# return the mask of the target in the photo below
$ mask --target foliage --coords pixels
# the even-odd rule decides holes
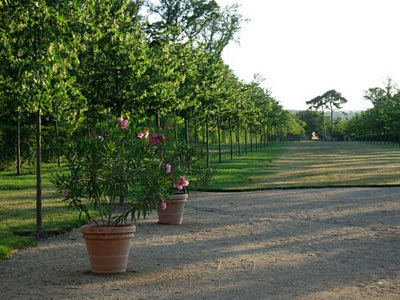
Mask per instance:
[[[141,32],[140,18],[136,17],[139,6],[138,2],[121,0],[111,1],[92,0],[85,2],[85,8],[81,12],[81,17],[78,21],[79,26],[76,34],[79,36],[78,52],[79,66],[73,73],[77,79],[77,83],[88,102],[86,114],[87,122],[95,124],[100,120],[107,118],[102,113],[111,111],[115,116],[121,116],[124,110],[132,110],[133,100],[141,99],[142,87],[137,83],[142,81],[142,76],[149,66],[148,47],[144,36]]]
[[[211,177],[213,172],[204,167],[202,151],[196,147],[181,143],[175,143],[173,139],[161,134],[150,133],[146,128],[140,130],[129,124],[128,120],[120,117],[117,121],[100,124],[92,130],[90,136],[76,136],[66,156],[67,160],[67,172],[60,172],[55,175],[54,183],[62,194],[67,202],[90,220],[99,225],[110,226],[115,226],[125,223],[129,217],[131,221],[135,218],[145,217],[150,212],[159,204],[160,199],[168,200],[170,195],[179,191],[186,192],[190,189],[195,189],[200,185],[204,187]],[[88,201],[93,204],[99,217],[92,215],[86,203]],[[117,199],[122,196],[128,204],[124,207],[118,207]]]
[[[146,190],[162,187],[165,195],[157,199],[168,202],[171,194],[184,193],[189,193],[189,191],[207,187],[213,176],[212,170],[206,167],[204,161],[204,151],[198,146],[185,143],[175,140],[172,125],[170,129],[164,130],[163,133],[151,134],[145,129],[138,134],[139,138],[144,140],[153,147],[155,154],[150,163],[150,168],[143,174],[140,182]]]
[[[323,121],[324,139],[326,134],[325,115],[325,109],[329,109],[331,111],[331,115],[330,122],[331,120],[330,133],[332,134],[334,129],[333,128],[333,112],[335,108],[340,109],[342,104],[346,103],[347,99],[343,97],[340,93],[334,90],[330,90],[321,95],[316,97],[306,102],[307,105],[310,105],[310,109],[315,108],[316,110],[321,109],[321,113]]]
[[[395,137],[396,141],[400,130],[400,121],[399,117],[400,113],[400,91],[389,78],[386,87],[384,88],[377,87],[368,89],[365,93],[364,98],[372,103],[374,107],[357,115],[356,117],[349,120],[346,124],[346,134],[354,138],[365,139],[380,139],[384,136],[390,135]]]
[[[314,132],[318,136],[323,136],[323,129],[322,125],[323,123],[321,114],[316,111],[308,110],[304,111],[300,111],[296,113],[297,118],[304,122],[306,124],[304,128],[307,136],[311,139],[311,138]]]
[[[110,121],[93,129],[90,136],[77,136],[66,157],[68,161],[67,166],[68,172],[56,173],[54,183],[70,205],[75,208],[82,214],[86,215],[88,219],[99,225],[110,226],[115,226],[125,223],[128,217],[133,218],[145,217],[154,207],[161,197],[165,197],[165,187],[156,185],[140,185],[140,183],[149,181],[145,174],[152,174],[151,168],[158,146],[137,137],[138,131],[134,126],[128,124],[128,120],[121,118],[117,121]],[[118,197],[125,197],[129,206],[117,208],[117,201]],[[89,212],[87,201],[93,204],[99,216],[99,220]],[[136,189],[142,187],[146,190],[142,191]]]

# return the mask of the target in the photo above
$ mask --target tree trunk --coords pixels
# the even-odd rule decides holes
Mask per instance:
[[[198,143],[198,129],[197,124],[194,128],[194,142],[196,146]]]
[[[42,189],[41,166],[41,107],[39,102],[37,111],[36,122],[36,232],[37,238],[40,238],[42,234]],[[37,19],[35,17],[34,34],[34,63],[38,60],[39,47],[38,46],[39,43]]]
[[[117,104],[116,102],[117,108],[117,115],[120,117],[122,117],[122,102],[120,98],[120,86],[118,74],[118,70],[116,69],[114,69],[114,77],[116,92],[116,98]]]
[[[248,142],[247,131],[247,127],[245,127],[245,153],[248,154]]]
[[[188,145],[189,143],[189,122],[188,117],[185,116],[185,141]]]
[[[210,168],[210,157],[209,140],[209,125],[208,116],[206,116],[206,162],[207,168]]]
[[[268,132],[268,142],[271,146],[273,143],[273,134],[272,127],[273,126],[269,127]]]
[[[230,140],[230,151],[231,161],[233,158],[233,142],[232,125],[231,120],[229,120],[229,124]]]
[[[326,131],[325,116],[323,108],[322,110],[323,125],[324,134],[323,139],[324,141],[326,138]]]
[[[255,146],[256,150],[258,150],[258,146],[257,135],[257,130],[255,130]]]
[[[239,156],[241,156],[241,152],[240,137],[240,125],[238,125],[237,133],[237,137],[238,151]]]
[[[330,135],[331,137],[331,141],[333,141],[333,108],[331,103],[331,131]]]
[[[59,129],[58,122],[56,119],[55,123],[56,137],[56,143],[57,159],[57,166],[60,167],[61,167],[60,156],[60,151],[59,134]]]
[[[271,128],[272,134],[271,133],[272,137],[272,143],[275,143],[276,141],[276,128],[274,127]]]
[[[205,146],[206,136],[206,129],[205,127],[207,126],[203,125],[205,126],[202,126],[203,131],[202,129],[202,137],[203,135],[202,140],[203,147]]]
[[[174,125],[175,129],[174,127],[175,133],[175,140],[176,146],[177,146],[179,142],[178,133],[178,129],[176,117],[175,115],[175,121]]]
[[[218,145],[219,159],[219,163],[222,163],[222,159],[221,144],[221,138],[220,127],[220,123],[219,114],[217,114],[217,123],[218,139]]]
[[[263,139],[264,149],[266,146],[266,133],[265,126],[263,126]]]
[[[40,238],[42,233],[42,190],[41,167],[41,110],[40,105],[37,111],[36,132],[36,144],[37,148],[36,155],[36,168],[37,166],[36,175],[37,183],[36,204],[36,208],[37,230],[36,235],[37,233],[37,238]]]
[[[161,121],[160,112],[161,111],[157,110],[156,115],[156,124],[157,132],[159,135],[161,127]]]
[[[250,133],[250,151],[253,152],[253,138],[252,133],[252,129],[251,125],[249,129]]]
[[[18,116],[17,127],[17,167],[17,175],[20,175],[21,173],[21,137],[21,124],[20,115]]]

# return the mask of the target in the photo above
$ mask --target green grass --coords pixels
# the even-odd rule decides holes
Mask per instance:
[[[365,187],[378,186],[395,186],[400,185],[400,148],[396,145],[391,147],[387,146],[355,142],[301,141],[303,142],[293,144],[281,157],[274,162],[279,169],[279,172],[265,178],[264,188],[300,188],[323,187],[342,187],[361,186]]]
[[[234,160],[230,160],[229,149],[224,148],[224,164],[218,164],[215,148],[213,149],[212,166],[216,172],[216,176],[210,187],[211,191],[238,191],[268,189],[301,188],[362,186],[366,187],[381,186],[395,186],[400,185],[400,149],[398,145],[381,145],[368,143],[354,142],[304,141],[300,142],[293,142],[277,143],[240,157],[236,156]]]
[[[36,176],[34,167],[24,167],[21,176],[15,175],[15,171],[6,171],[0,172],[0,259],[6,258],[12,251],[23,248],[35,246],[38,243],[35,237],[36,229]],[[45,164],[42,171],[43,197],[42,196],[43,231],[44,235],[59,234],[80,226],[81,222],[76,211],[68,208],[66,203],[62,202],[60,197],[50,182],[53,173],[58,168],[53,164]]]
[[[37,241],[35,238],[31,237],[27,237],[7,236],[0,236],[0,259],[4,259],[8,257],[8,255],[17,249],[21,249],[29,247],[32,247],[37,245]]]
[[[252,153],[248,148],[248,154],[244,153],[239,157],[236,148],[233,161],[230,158],[230,152],[228,146],[224,146],[223,157],[222,163],[218,163],[218,153],[216,149],[212,147],[212,153],[211,166],[215,171],[215,177],[208,189],[214,191],[239,191],[251,189],[258,189],[263,187],[267,176],[271,175],[277,172],[278,170],[273,161],[283,153],[285,149],[290,148],[291,142],[282,142],[269,145],[264,148],[259,148],[256,150],[254,146]]]

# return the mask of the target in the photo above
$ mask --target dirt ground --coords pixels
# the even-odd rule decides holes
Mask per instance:
[[[114,275],[94,275],[90,271],[84,242],[78,230],[64,235],[40,241],[39,247],[20,251],[5,261],[0,261],[0,299],[233,299],[400,299],[400,187],[382,188],[339,188],[276,190],[236,193],[201,193],[191,194],[187,205],[183,225],[159,225],[155,214],[137,225],[137,233],[133,241],[126,273]]]

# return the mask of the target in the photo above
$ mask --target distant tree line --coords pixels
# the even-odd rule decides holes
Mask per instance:
[[[373,104],[373,108],[367,110],[357,115],[353,118],[345,122],[344,130],[346,134],[353,139],[358,140],[370,141],[380,143],[400,143],[400,91],[393,83],[391,79],[388,80],[385,88],[377,87],[368,89],[364,94],[364,98]]]
[[[339,93],[334,90],[329,91],[324,94],[306,102],[310,106],[309,110],[296,112],[296,117],[304,122],[306,134],[310,137],[314,133],[321,139],[328,136],[336,140],[358,140],[369,141],[384,144],[382,143],[400,144],[400,91],[389,77],[384,88],[379,87],[369,88],[364,94],[364,99],[373,103],[373,108],[360,112],[348,118],[345,112],[343,112],[344,118],[340,117],[335,118],[333,113],[335,109],[341,109],[341,105],[348,101]],[[330,110],[330,116],[326,115]]]

